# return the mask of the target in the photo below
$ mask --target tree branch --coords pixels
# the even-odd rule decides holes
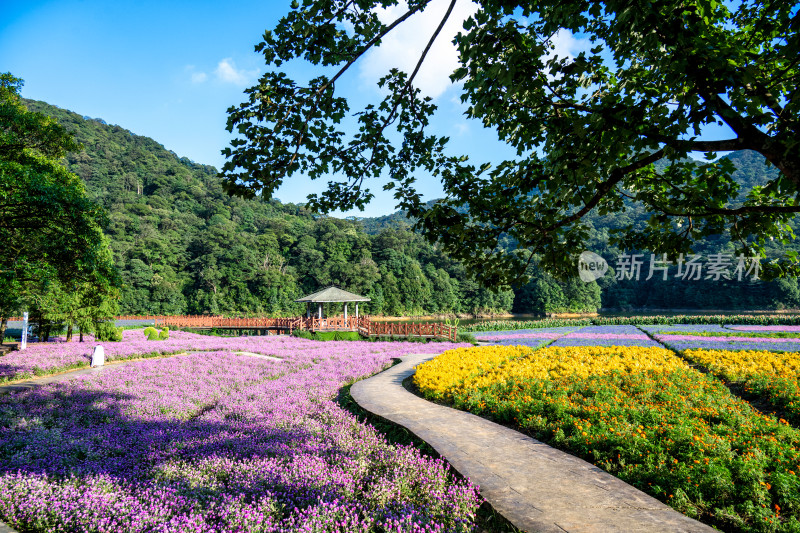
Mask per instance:
[[[411,9],[403,15],[394,21],[371,40],[352,58],[325,84],[316,91],[319,94],[333,84],[342,75],[365,53],[373,46],[397,26],[414,14],[422,10],[427,4],[421,4],[417,8]]]
[[[706,217],[719,215],[728,216],[737,216],[750,213],[800,213],[800,205],[796,206],[764,205],[766,206],[750,205],[733,209],[713,208],[709,209],[705,212],[699,213],[686,213],[674,212],[659,206],[653,206],[666,215],[670,216],[693,217]]]
[[[540,230],[545,234],[564,226],[581,218],[592,210],[606,194],[612,190],[626,175],[630,173],[645,167],[657,161],[663,157],[663,148],[640,160],[630,164],[625,167],[615,169],[611,174],[610,178],[599,185],[597,193],[580,210],[565,218]]]

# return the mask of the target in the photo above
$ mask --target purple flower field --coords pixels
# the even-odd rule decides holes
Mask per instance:
[[[482,333],[476,336],[477,340],[490,342],[495,345],[518,345],[534,347],[540,347],[555,339],[551,346],[660,346],[635,326],[627,325],[619,326],[586,326],[578,328],[563,327],[538,330],[526,330]]]
[[[586,326],[557,340],[550,346],[659,346],[659,344],[642,332],[635,326]]]
[[[653,347],[660,347],[661,345],[657,342],[644,335],[634,338],[625,338],[618,335],[611,337],[606,337],[601,334],[597,334],[593,336],[586,335],[584,336],[565,336],[553,342],[550,346],[559,346],[563,347],[570,346],[630,346]]]
[[[476,339],[482,341],[489,341],[513,339],[554,339],[560,337],[562,334],[554,333],[540,333],[522,333],[514,335],[484,335],[476,336]]]
[[[514,337],[510,338],[506,338],[491,341],[491,345],[502,346],[524,346],[533,348],[537,348],[545,346],[551,342],[552,338],[519,338]]]
[[[555,327],[551,328],[543,328],[519,330],[496,331],[475,333],[476,338],[480,340],[493,340],[499,337],[532,338],[556,338],[560,336],[580,329],[580,327]]]
[[[585,326],[576,331],[575,334],[590,335],[596,334],[605,335],[611,334],[626,335],[644,335],[636,326],[630,325],[609,325],[605,326]]]
[[[757,337],[729,336],[731,337],[717,336],[704,337],[693,335],[661,335],[655,334],[656,338],[660,341],[664,342],[675,341],[693,341],[710,342],[714,341],[732,343],[764,343],[781,344],[792,343],[796,344],[800,343],[800,339],[794,338],[779,338]]]
[[[553,340],[578,329],[574,327],[555,327],[549,328],[488,332],[481,332],[475,335],[476,340],[491,343],[492,345],[507,346],[525,346],[533,348],[538,348],[547,345]]]
[[[284,337],[218,338],[174,334],[167,350],[206,349],[215,343],[227,344],[224,350],[140,362],[36,389],[0,395],[0,516],[13,526],[28,531],[166,532],[279,531],[355,532],[360,531],[469,531],[480,499],[474,486],[454,479],[444,462],[421,456],[415,448],[390,446],[373,428],[362,424],[332,401],[343,384],[381,370],[394,358],[407,353],[437,352],[463,345],[402,343],[318,342]],[[273,361],[229,353],[240,350],[269,354],[284,359]],[[116,355],[135,355],[135,341],[123,341]]]
[[[551,346],[634,346],[651,347],[660,345],[633,325],[620,325],[618,326],[587,326],[566,335],[555,341]]]
[[[285,358],[294,356],[298,350],[318,350],[321,343],[287,336],[219,337],[177,331],[170,332],[169,339],[161,341],[147,341],[141,330],[125,330],[122,342],[99,342],[95,341],[79,343],[75,340],[69,343],[30,343],[26,351],[14,351],[0,359],[0,383],[29,378],[35,375],[46,375],[73,368],[89,367],[94,346],[103,345],[107,362],[178,353],[188,351],[244,351]],[[347,342],[345,346],[360,353],[365,350],[382,351],[398,343]],[[445,350],[448,343],[437,343],[426,345],[414,343],[400,343],[407,348],[407,353],[415,353]],[[323,345],[331,347],[342,343],[331,341]]]
[[[723,333],[730,330],[727,327],[718,325],[644,325],[639,327],[643,330],[652,333],[658,333],[666,331],[699,332],[706,332]]]
[[[556,346],[632,346],[653,347],[664,346],[677,350],[697,348],[720,349],[749,349],[800,352],[800,339],[786,338],[737,337],[706,337],[694,335],[661,335],[662,332],[697,332],[723,333],[734,331],[800,331],[800,326],[674,325],[618,325],[616,326],[586,326],[578,328],[563,327],[538,330],[530,330],[491,332],[482,332],[476,335],[476,339],[496,345],[519,345],[537,348],[545,345]],[[657,340],[649,337],[647,333],[654,335]]]

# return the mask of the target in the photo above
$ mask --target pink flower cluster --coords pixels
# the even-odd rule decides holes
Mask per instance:
[[[343,384],[379,371],[394,358],[410,353],[438,352],[462,345],[385,342],[318,342],[286,337],[221,338],[175,335],[173,347],[189,351],[227,342],[227,349],[141,362],[37,389],[0,396],[0,516],[18,528],[35,531],[159,532],[288,531],[387,531],[464,532],[473,530],[473,518],[480,500],[474,485],[454,479],[445,463],[421,456],[415,448],[391,446],[372,428],[361,423],[333,401]],[[275,361],[230,353],[239,350],[274,355],[283,360]]]
[[[572,339],[585,339],[608,340],[649,340],[648,336],[644,334],[631,334],[609,333],[583,333],[578,332],[568,334],[563,338]]]
[[[542,332],[540,333],[524,333],[504,335],[479,335],[474,338],[479,341],[483,341],[492,342],[507,339],[556,339],[563,335],[562,333],[546,332]]]

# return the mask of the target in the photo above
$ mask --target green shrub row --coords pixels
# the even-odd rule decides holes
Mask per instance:
[[[659,315],[652,316],[602,317],[572,319],[548,318],[539,320],[523,321],[490,321],[467,325],[459,328],[460,331],[473,332],[511,330],[594,325],[713,325],[735,324],[746,325],[800,325],[800,315],[675,315],[671,316]]]
[[[459,327],[459,333],[464,332],[476,332],[544,328],[578,326],[592,325],[592,321],[588,318],[578,319],[556,319],[547,318],[547,319],[524,321],[490,321],[471,324]]]
[[[159,332],[156,328],[152,327],[148,327],[143,330],[143,333],[149,341],[160,340],[165,340],[169,338],[169,328],[165,327]]]
[[[374,342],[399,341],[406,342],[434,342],[441,341],[444,339],[432,339],[416,337],[391,336],[373,337],[363,337],[360,333],[347,331],[339,332],[318,332],[313,334],[306,330],[295,330],[292,335],[299,338],[311,340],[326,341],[357,341],[364,340]],[[457,342],[463,342],[475,344],[477,342],[473,335],[465,332],[459,332],[457,338]]]

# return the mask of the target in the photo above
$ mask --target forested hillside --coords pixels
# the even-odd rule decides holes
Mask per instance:
[[[300,205],[228,197],[221,188],[215,168],[180,158],[150,138],[40,102],[28,101],[30,109],[51,115],[73,132],[85,150],[67,155],[67,167],[83,179],[91,196],[109,212],[109,222],[105,230],[111,241],[115,259],[124,281],[120,312],[134,314],[163,314],[204,313],[284,315],[300,313],[303,308],[292,300],[331,284],[373,298],[365,312],[388,315],[525,312],[591,311],[598,307],[705,308],[766,308],[797,307],[800,303],[796,279],[767,283],[660,280],[616,282],[610,274],[597,283],[583,283],[577,277],[568,282],[560,282],[534,269],[534,281],[515,292],[509,289],[494,292],[470,280],[461,264],[447,257],[410,230],[410,223],[400,212],[378,219],[344,220],[316,215]],[[634,205],[624,213],[592,218],[595,251],[610,259],[620,252],[607,246],[608,231],[628,223],[643,224],[646,215]],[[743,152],[732,154],[744,189],[763,182],[768,171],[761,158]],[[702,242],[697,251],[704,253],[734,249],[729,242]]]
[[[297,314],[305,308],[292,300],[332,284],[373,298],[365,311],[374,314],[473,313],[507,312],[512,307],[513,293],[508,290],[495,293],[467,279],[463,267],[440,253],[412,232],[388,228],[375,235],[367,235],[359,222],[314,215],[299,205],[232,198],[223,192],[214,169],[177,156],[153,140],[112,125],[39,102],[28,101],[30,109],[50,114],[74,133],[85,150],[68,155],[68,168],[83,178],[92,197],[109,211],[109,223],[105,230],[111,241],[115,259],[125,281],[120,312],[135,314],[221,313]]]
[[[640,280],[615,280],[613,276],[606,276],[599,281],[602,288],[603,306],[619,309],[644,308],[673,309],[677,308],[734,309],[779,309],[800,307],[800,293],[796,278],[783,279],[771,282],[753,282],[747,277],[741,281],[718,279],[685,280],[674,277],[676,265],[665,282],[659,273],[646,282],[649,266],[649,250]],[[635,230],[643,229],[649,216],[641,206],[628,203],[625,212],[601,216],[594,215],[589,219],[593,228],[591,250],[611,260],[624,251],[608,245],[609,237],[614,228],[625,227],[632,223]],[[766,160],[757,153],[749,151],[738,151],[725,156],[737,169],[733,176],[740,186],[738,198],[742,199],[752,187],[764,185],[777,174],[777,169],[766,165]],[[701,240],[695,245],[694,252],[708,258],[709,254],[734,254],[735,246],[727,237],[717,237]],[[768,259],[780,258],[787,250],[799,250],[798,241],[786,244],[775,242],[767,243]],[[799,229],[795,220],[795,233]]]

